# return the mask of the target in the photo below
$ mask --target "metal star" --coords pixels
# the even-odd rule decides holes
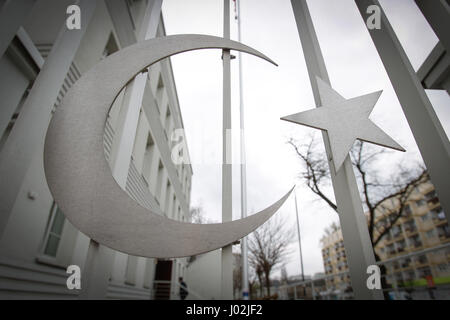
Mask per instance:
[[[382,91],[379,91],[353,98],[347,100],[334,90],[320,78],[316,76],[322,106],[318,108],[294,114],[282,118],[280,119],[327,131],[328,133],[334,165],[337,172],[340,168],[354,143],[356,139],[401,151],[406,151],[402,147],[368,118],[381,94]]]

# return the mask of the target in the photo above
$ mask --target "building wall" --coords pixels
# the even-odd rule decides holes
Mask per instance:
[[[31,159],[5,230],[0,241],[0,298],[77,298],[77,293],[66,288],[66,267],[72,263],[83,268],[89,244],[89,238],[75,229],[58,209],[48,189],[43,168],[43,136],[42,143]],[[182,221],[188,221],[192,169],[189,165],[175,166],[170,159],[170,135],[172,130],[183,126],[170,60],[166,59],[150,68],[137,128],[127,182],[125,188],[129,195],[144,206],[150,208],[156,207],[159,212],[170,218]],[[2,108],[2,121],[0,125],[0,156],[3,143],[11,137],[8,133],[16,118],[24,111],[19,108],[27,98],[27,91],[32,87],[41,67],[30,57],[37,52],[41,60],[45,61],[60,30],[65,26],[66,8],[70,1],[58,1],[44,0],[38,2],[22,28],[29,38],[29,44],[36,50],[31,53],[17,36],[0,60],[0,99],[6,103],[7,108]],[[124,1],[119,4],[130,12],[119,19],[110,15],[116,2],[97,1],[97,6],[83,38],[55,103],[56,108],[68,89],[81,75],[106,56],[127,45],[134,43],[145,11],[146,1]],[[114,251],[113,264],[106,298],[149,298],[157,260],[131,256]],[[119,95],[112,107],[105,131],[105,155],[111,164],[114,160],[114,142],[121,134],[119,123],[120,112],[126,101],[123,94]],[[185,272],[186,259],[174,259],[172,279],[176,279]],[[157,35],[165,35],[164,25],[161,17]],[[47,126],[52,114],[48,114],[48,121],[39,125]]]

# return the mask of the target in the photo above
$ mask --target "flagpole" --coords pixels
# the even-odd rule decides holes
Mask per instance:
[[[231,76],[230,63],[231,57],[229,48],[222,51],[223,69],[223,133],[222,188],[222,222],[227,222],[232,221],[232,180],[231,147],[231,139],[228,138],[231,131]],[[221,267],[221,288],[223,300],[233,300],[233,265],[232,246],[231,244],[221,249],[222,256]],[[224,0],[224,7],[223,18],[224,28],[223,30],[225,39],[230,39],[230,4],[229,0]]]
[[[300,261],[302,277],[302,282],[306,281],[305,280],[304,275],[303,258],[302,256],[301,237],[299,221],[298,208],[297,202],[296,191],[294,192],[295,202],[295,206],[297,222],[297,227],[298,237],[299,247]],[[305,295],[305,286],[303,286],[303,287],[304,297]]]
[[[240,107],[240,152],[241,162],[240,166],[241,188],[241,217],[243,218],[247,217],[247,200],[246,177],[246,160],[245,145],[244,122],[244,112],[243,89],[242,64],[242,56],[240,51],[238,52],[239,68],[239,85]],[[245,301],[249,299],[248,274],[248,254],[247,237],[244,237],[241,242],[242,260],[242,297]],[[238,28],[238,41],[241,42],[241,29],[240,0],[236,0],[236,8],[237,14],[236,16]]]
[[[330,170],[330,174],[338,208],[339,216],[351,279],[353,292],[356,299],[365,300],[383,300],[383,293],[381,289],[370,290],[366,284],[368,266],[375,265],[375,258],[371,242],[354,172],[349,156],[347,156],[341,168],[337,172],[332,161],[331,148],[327,131],[322,133]],[[321,101],[316,77],[320,77],[324,81],[329,84],[330,82],[324,59],[320,47],[306,0],[291,0],[293,11],[299,34],[303,52],[317,108],[321,106]]]

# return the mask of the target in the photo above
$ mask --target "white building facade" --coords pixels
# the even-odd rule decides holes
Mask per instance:
[[[72,226],[53,200],[46,182],[43,164],[43,152],[45,133],[53,113],[72,84],[96,63],[114,52],[139,41],[152,24],[156,26],[155,36],[165,36],[165,31],[159,1],[149,0],[102,0],[80,1],[82,30],[67,30],[66,21],[69,15],[66,10],[74,1],[62,0],[41,0],[28,7],[24,6],[24,1],[0,1],[0,19],[10,26],[17,25],[10,38],[2,35],[0,51],[0,191],[1,212],[0,231],[0,299],[31,298],[79,298],[80,291],[67,289],[67,265],[78,265],[82,270],[86,260],[90,239]],[[174,129],[184,128],[170,60],[166,59],[149,68],[134,124],[131,129],[124,124],[124,116],[132,106],[134,90],[125,89],[119,94],[111,109],[104,136],[105,156],[111,164],[112,172],[118,172],[126,177],[122,184],[119,177],[114,176],[130,196],[145,207],[154,209],[169,218],[188,222],[192,171],[189,164],[176,165],[171,159],[171,150],[176,142],[170,138]],[[158,260],[132,256],[108,249],[111,255],[110,269],[106,268],[105,294],[94,297],[100,299],[160,299],[178,299],[178,277],[185,276],[187,259]],[[130,154],[124,154],[119,142],[125,135],[132,136],[133,146]],[[130,165],[120,167],[118,157],[124,157]],[[154,15],[159,19],[156,25]]]

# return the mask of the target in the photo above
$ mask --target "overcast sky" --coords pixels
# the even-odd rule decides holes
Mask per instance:
[[[289,137],[302,141],[315,132],[321,146],[321,134],[316,130],[279,120],[283,116],[315,107],[306,67],[290,0],[243,0],[241,4],[242,42],[262,52],[278,63],[279,68],[253,56],[243,55],[243,76],[246,136],[248,208],[250,214],[265,208],[277,200],[297,183],[305,274],[324,272],[319,241],[325,228],[338,219],[337,214],[320,201],[296,178],[302,165],[286,142]],[[395,175],[395,167],[400,163],[413,166],[422,161],[407,122],[363,21],[353,0],[315,0],[308,3],[333,88],[347,99],[379,90],[383,92],[370,118],[404,147],[407,153],[392,152],[379,162],[385,175]],[[221,221],[221,169],[220,162],[222,150],[222,64],[220,50],[200,50],[172,57],[175,79],[194,172],[191,205],[203,207],[209,220]],[[223,0],[163,0],[163,12],[167,35],[193,33],[223,36]],[[416,71],[438,40],[412,0],[381,0],[380,1]],[[449,97],[445,91],[426,91],[448,135],[450,131],[450,118]],[[238,60],[232,60],[232,98],[233,128],[239,128]],[[233,219],[240,218],[240,199],[239,164],[233,167]],[[288,275],[300,274],[300,268],[297,239],[295,239],[287,268]],[[277,214],[284,216],[292,227],[296,224],[294,201],[292,196]],[[237,40],[237,21],[231,20],[231,38]],[[239,145],[236,139],[233,148],[234,158],[239,155]],[[231,0],[232,18],[234,10]]]

